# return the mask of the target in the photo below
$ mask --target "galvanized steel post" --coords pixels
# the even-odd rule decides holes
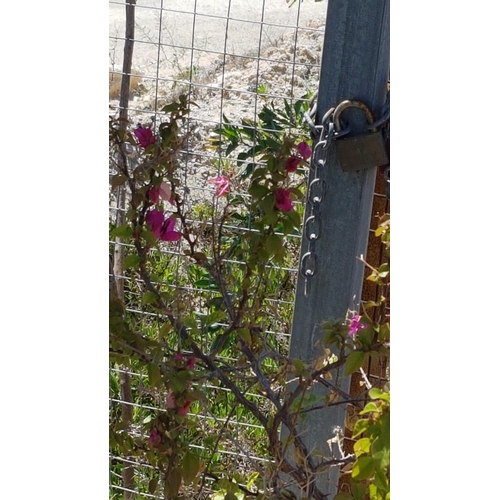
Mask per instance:
[[[320,324],[324,319],[344,318],[348,309],[358,310],[365,266],[357,259],[366,252],[373,197],[376,168],[350,172],[345,172],[340,168],[334,145],[328,149],[322,176],[326,184],[321,203],[321,237],[315,241],[314,275],[309,279],[307,297],[304,293],[305,277],[299,274],[296,296],[291,341],[291,357],[307,361],[316,358],[315,342],[320,339]],[[379,0],[371,2],[364,0],[329,0],[317,105],[316,124],[320,124],[322,118],[329,109],[346,99],[358,99],[368,104],[378,119],[386,97],[389,68],[389,0]],[[302,436],[310,451],[318,450],[331,456],[327,440],[331,439],[336,426],[344,427],[345,410],[342,405],[309,413],[301,429]],[[338,467],[332,467],[316,481],[316,486],[331,498],[335,495],[339,474]],[[363,114],[354,110],[346,110],[344,114],[353,132],[361,131],[366,124]],[[350,377],[341,377],[340,390],[349,391]],[[301,258],[308,250],[309,242],[304,231],[302,241]],[[311,215],[311,205],[307,203],[305,221]]]

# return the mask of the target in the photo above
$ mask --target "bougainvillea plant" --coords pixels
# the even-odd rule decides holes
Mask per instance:
[[[369,357],[388,349],[388,325],[377,324],[366,315],[352,315],[323,324],[325,356],[311,364],[289,358],[286,339],[268,334],[269,325],[281,329],[289,316],[293,293],[286,284],[283,268],[296,266],[299,246],[289,237],[300,237],[305,185],[312,149],[305,130],[299,126],[308,100],[285,102],[283,111],[272,103],[263,107],[257,122],[230,123],[227,119],[212,135],[208,144],[226,158],[225,168],[215,172],[207,187],[213,189],[213,203],[193,201],[178,162],[189,133],[187,97],[182,95],[178,102],[164,106],[165,120],[156,128],[149,125],[125,124],[110,117],[111,193],[127,197],[124,221],[111,220],[112,238],[125,254],[122,269],[112,277],[110,292],[110,360],[114,368],[141,375],[133,390],[142,402],[128,422],[112,411],[109,447],[135,465],[148,464],[146,486],[138,479],[137,491],[172,498],[294,498],[326,498],[313,479],[327,468],[353,464],[367,493],[387,491],[380,478],[388,464],[388,456],[380,454],[380,443],[377,416],[385,407],[372,408],[370,398],[387,403],[383,392],[366,394],[365,427],[358,426],[358,437],[370,433],[356,453],[325,457],[313,455],[305,446],[297,427],[306,413],[331,405],[354,405],[361,411],[364,406],[341,392],[318,402],[311,393],[315,385],[332,379],[331,374],[344,370],[348,375],[359,369]],[[246,425],[235,440],[233,424],[235,418]],[[257,462],[250,458],[258,452],[265,455],[267,462]],[[362,467],[369,456],[373,461],[368,472]],[[225,459],[220,449],[231,449],[233,454]],[[375,277],[385,282],[388,275],[384,270]],[[118,281],[123,278],[125,291],[120,295]],[[231,456],[247,457],[238,465]],[[281,437],[283,428],[287,433],[286,443]]]

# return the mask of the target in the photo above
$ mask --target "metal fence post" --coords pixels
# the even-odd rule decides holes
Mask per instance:
[[[320,340],[318,326],[324,320],[330,318],[344,318],[348,309],[355,310],[359,307],[364,268],[358,257],[366,252],[376,172],[375,168],[345,173],[341,170],[334,147],[329,148],[323,173],[326,188],[321,204],[321,236],[315,243],[316,265],[315,274],[309,280],[307,297],[304,293],[305,279],[299,272],[292,329],[290,356],[307,361],[316,357],[315,341]],[[321,123],[321,119],[329,109],[345,99],[359,99],[366,103],[378,117],[385,100],[389,70],[389,0],[370,2],[363,0],[329,0],[317,105],[316,124]],[[310,451],[318,450],[331,456],[327,440],[331,439],[336,426],[344,427],[345,410],[341,405],[306,414],[307,418],[300,428],[305,442]],[[331,498],[335,495],[339,474],[338,467],[332,467],[316,480],[316,486]],[[357,132],[365,123],[360,113],[349,114],[345,112],[352,131]],[[302,239],[301,257],[308,251],[308,241],[304,233]],[[349,390],[349,377],[342,377],[340,384],[345,393]],[[312,211],[308,202],[305,215],[306,220]]]

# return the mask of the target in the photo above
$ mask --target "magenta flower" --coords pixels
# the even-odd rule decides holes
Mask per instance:
[[[287,189],[282,188],[278,188],[275,193],[275,206],[280,210],[284,212],[292,211],[293,207],[292,201],[290,198],[291,191]]]
[[[148,441],[151,446],[157,446],[161,441],[161,435],[156,428],[152,428],[150,434]]]
[[[164,216],[163,212],[159,210],[154,209],[149,211],[146,215],[145,220],[149,226],[156,238],[161,238],[161,233],[162,227],[164,224]]]
[[[297,147],[298,151],[305,161],[306,160],[310,158],[312,154],[312,151],[309,145],[304,141],[298,144]]]
[[[164,241],[177,241],[181,238],[182,234],[174,230],[176,221],[176,218],[172,216],[165,220],[163,212],[154,208],[148,212],[145,219],[155,237]]]
[[[183,406],[178,408],[177,410],[177,414],[182,416],[186,416],[189,410],[191,403],[191,401],[186,401]]]
[[[286,161],[285,165],[285,169],[289,172],[291,173],[296,171],[301,161],[298,157],[294,156],[290,156]]]
[[[156,139],[153,134],[151,127],[146,128],[141,125],[139,125],[137,129],[134,130],[134,134],[138,140],[140,145],[144,148],[148,147],[148,146],[156,143]]]
[[[159,202],[159,188],[153,187],[151,187],[148,192],[148,197],[150,201],[154,204],[158,204]]]
[[[174,358],[174,360],[178,362],[183,361],[184,357],[181,353],[177,353]]]
[[[220,197],[224,195],[229,193],[230,189],[230,185],[229,180],[227,177],[223,176],[219,176],[215,178],[208,181],[209,183],[216,184],[216,193],[217,197]]]
[[[363,329],[368,327],[368,325],[361,323],[360,322],[361,317],[360,315],[356,315],[352,317],[349,323],[349,329],[348,334],[352,337],[354,337],[360,329]]]
[[[174,230],[176,222],[176,218],[172,216],[165,220],[160,230],[160,235],[158,236],[161,240],[166,241],[177,241],[181,238],[182,234]]]
[[[151,187],[148,192],[148,196],[150,200],[153,204],[159,204],[160,199],[168,201],[172,204],[171,197],[171,189],[169,185],[164,181],[157,187]]]
[[[186,368],[191,369],[192,369],[195,367],[196,363],[196,358],[193,356],[189,356],[186,363]]]

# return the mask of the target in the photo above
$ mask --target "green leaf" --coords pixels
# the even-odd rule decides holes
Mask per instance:
[[[352,438],[354,438],[360,435],[366,431],[370,426],[370,424],[369,420],[365,419],[360,419],[356,421],[353,431]]]
[[[142,304],[145,305],[155,303],[157,300],[157,295],[154,293],[150,291],[146,291],[143,296],[142,299]]]
[[[362,346],[369,347],[371,344],[375,335],[375,330],[372,326],[368,326],[368,327],[360,329],[357,333],[357,337]]]
[[[381,448],[380,447],[380,439],[376,438],[373,443],[372,448],[372,452],[371,454],[374,459],[379,462],[379,468],[385,468],[389,466],[390,462],[390,453],[389,449],[385,448]],[[377,451],[374,450],[379,447],[380,449]]]
[[[152,478],[149,482],[148,487],[148,491],[150,494],[154,494],[156,490],[158,483],[158,478]]]
[[[259,473],[257,472],[253,472],[249,477],[248,482],[247,480],[246,488],[250,490],[252,487],[254,483],[258,478],[259,477]]]
[[[266,240],[265,243],[265,247],[271,257],[282,252],[283,248],[282,238],[275,234],[271,234]]]
[[[224,500],[238,500],[238,498],[234,493],[230,492],[225,495]]]
[[[222,320],[226,318],[226,313],[220,310],[216,310],[207,315],[207,316],[204,321],[204,324],[208,326],[215,324],[213,323],[218,323]]]
[[[249,328],[242,328],[237,330],[237,334],[239,338],[245,342],[247,344],[251,346],[252,344],[252,339]]]
[[[269,189],[266,187],[256,183],[252,183],[252,184],[248,190],[249,194],[254,198],[257,200],[259,200],[266,196],[269,193]]]
[[[262,210],[265,214],[269,212],[274,209],[275,203],[275,196],[273,193],[269,193],[263,200],[261,204]]]
[[[182,475],[186,484],[191,483],[196,477],[199,471],[200,467],[200,461],[198,457],[193,453],[188,451],[183,459],[182,466]]]
[[[163,338],[169,335],[172,329],[172,327],[170,323],[165,322],[161,327],[159,331],[159,337],[162,338]]]
[[[359,483],[352,481],[351,484],[351,492],[354,498],[354,500],[362,500],[366,498],[365,494],[366,492],[366,487],[365,483]]]
[[[174,498],[177,497],[181,483],[182,479],[181,472],[175,469],[170,472],[170,473],[166,479],[165,484],[165,489],[170,498]]]
[[[117,187],[124,184],[128,178],[124,175],[119,174],[112,177],[111,190],[113,191]]]
[[[225,350],[228,347],[230,339],[230,335],[226,336],[223,334],[219,334],[215,339],[211,346],[210,352],[214,352],[213,351],[221,352]]]
[[[121,225],[123,226],[116,227],[111,233],[112,237],[117,238],[121,238],[123,239],[131,237],[133,232],[132,228],[128,225]]]
[[[175,111],[177,111],[179,108],[179,104],[175,102],[168,104],[162,108],[161,107],[161,111],[165,113],[169,113]]]
[[[283,218],[282,223],[282,228],[284,235],[286,235],[290,234],[294,231],[295,227],[295,226],[292,221],[288,218]]]
[[[190,382],[191,376],[187,370],[180,370],[172,377],[169,380],[171,387],[175,391],[181,393],[187,389]]]
[[[286,212],[285,217],[292,223],[295,228],[299,228],[301,225],[301,218],[299,214],[295,210],[291,210],[293,211]]]
[[[156,245],[158,241],[155,235],[149,230],[145,228],[142,228],[142,230],[140,234],[147,244],[147,245],[152,246]]]
[[[354,451],[357,457],[363,454],[368,454],[370,451],[370,446],[371,442],[370,438],[362,438],[355,442],[354,447]]]
[[[278,212],[274,211],[269,211],[263,219],[264,223],[270,226],[274,226],[278,220],[279,215]]]
[[[390,394],[381,390],[381,389],[374,387],[368,392],[370,398],[375,399],[381,399],[385,401],[389,401],[390,399]]]
[[[348,356],[346,361],[345,370],[345,375],[351,375],[363,365],[367,353],[360,351],[352,351]]]
[[[301,374],[304,371],[305,367],[304,362],[300,359],[297,358],[292,361],[292,363],[295,369],[297,375]]]
[[[379,340],[384,341],[388,341],[390,337],[390,327],[389,323],[385,323],[381,325],[380,324],[379,339]]]
[[[379,434],[379,439],[382,446],[388,449],[390,448],[390,416],[389,412],[385,412],[380,418],[378,424],[380,433]]]
[[[115,397],[119,397],[120,391],[120,385],[115,374],[111,371],[109,374],[109,383],[110,391],[114,396]]]
[[[218,286],[216,282],[210,277],[205,277],[207,278],[202,278],[196,281],[194,284],[195,287],[207,290],[216,291],[218,290]]]
[[[366,404],[363,410],[358,413],[361,415],[362,415],[373,412],[379,413],[381,411],[379,407],[374,402],[370,402]]]
[[[390,271],[390,267],[388,263],[383,263],[379,268],[379,272],[382,278],[383,277],[385,277]],[[382,275],[383,273],[383,276]]]
[[[375,470],[374,484],[377,488],[385,493],[389,490],[389,485],[387,476],[382,471],[378,470]]]
[[[352,474],[352,478],[359,481],[370,478],[374,475],[375,469],[375,465],[374,461],[372,457],[361,457],[357,459],[353,466]]]
[[[157,387],[160,385],[161,379],[161,374],[159,366],[155,363],[148,363],[147,367],[148,373],[149,384],[153,387]]]
[[[124,270],[136,267],[138,266],[141,260],[140,256],[138,255],[128,255],[124,260],[123,266]]]

